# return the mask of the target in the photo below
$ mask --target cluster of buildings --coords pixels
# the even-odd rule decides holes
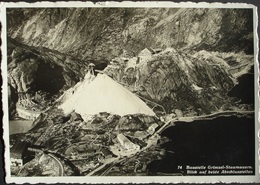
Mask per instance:
[[[132,142],[125,136],[121,133],[117,135],[117,138],[122,147],[126,150],[124,151],[136,151],[140,150],[140,146],[136,144],[135,144]]]
[[[159,48],[155,49],[154,49],[150,47],[147,48],[143,49],[138,55],[138,56],[133,58],[132,61],[129,61],[129,65],[141,65],[141,64],[146,62],[152,58],[153,56],[154,55],[159,53],[163,50]]]
[[[40,114],[45,106],[46,102],[46,93],[45,93],[40,90],[40,91],[35,92],[35,95],[31,97],[32,96],[25,92],[18,92],[18,101],[16,105],[16,110],[18,114],[18,116],[24,119],[31,120],[35,120]]]
[[[158,54],[163,51],[161,50],[163,49],[157,48],[156,49],[149,47],[148,47],[144,49],[138,54],[138,56],[130,58],[126,58],[122,57],[113,59],[111,62],[112,65],[117,65],[121,63],[125,63],[126,65],[125,71],[129,69],[131,67],[135,67],[133,66],[139,65],[143,63],[148,61],[149,60],[154,56],[152,55]]]
[[[118,142],[118,143],[115,144],[110,146],[110,151],[115,155],[120,157],[124,156],[128,156],[137,153],[139,150],[140,152],[140,146],[130,141],[127,137],[122,134],[118,134],[117,138]]]
[[[12,146],[10,150],[10,158],[11,166],[15,167],[19,167],[24,165],[26,163],[34,159],[36,153],[38,153],[42,152],[42,148],[37,146],[29,146],[31,145],[27,142],[23,141],[18,143],[17,143]]]
[[[113,153],[114,154],[118,156],[128,156],[132,154],[134,154],[141,150],[141,147],[137,144],[129,140],[124,134],[120,133],[117,135],[117,139],[118,143],[114,144],[115,145],[110,146],[110,149]],[[146,132],[142,135],[146,135],[143,137],[151,136],[155,133],[157,128],[158,128],[158,124],[154,123],[151,125],[150,125]],[[144,139],[139,137],[139,139],[143,140]]]
[[[77,98],[78,102],[81,106],[75,103],[75,109],[80,115],[100,113],[106,114],[106,112],[112,112],[110,113],[121,115],[121,116],[131,114],[141,113],[154,116],[156,114],[145,103],[134,94],[126,89],[104,74],[99,74],[92,83],[87,86],[79,92],[72,92],[72,96],[78,95]],[[142,145],[132,141],[122,133],[118,133],[116,138],[117,140],[116,144],[113,145],[109,148],[101,150],[101,157],[105,160],[114,156],[128,156],[136,153],[141,150]],[[37,152],[42,152],[42,150],[34,147],[29,146],[29,144],[25,142],[21,142],[16,144],[12,147],[10,152],[11,156],[11,162],[13,166],[22,166],[26,163],[34,158]],[[146,48],[140,52],[139,56],[135,58],[132,62],[133,65],[138,65],[138,64],[148,60],[155,54],[160,52],[160,49]],[[41,111],[35,110],[29,110],[22,106],[17,105],[17,109],[18,115],[23,118],[30,120],[35,120],[41,113]],[[154,123],[145,131],[147,136],[152,136],[156,131],[158,124]],[[86,75],[86,78],[93,78],[94,74],[94,64],[90,64],[88,74],[90,75]],[[93,95],[95,100],[96,105],[95,108],[100,108],[93,111],[93,107],[89,107],[89,112],[85,112],[87,111],[86,104],[91,104],[93,101]],[[108,97],[103,101],[97,101],[101,98],[104,98],[103,90],[106,90],[106,94]],[[122,112],[122,105],[127,105],[128,108]],[[78,119],[76,114],[71,113],[73,117],[76,117],[74,121]],[[99,87],[104,87],[105,84],[108,88],[102,89]],[[45,136],[44,134],[39,138],[39,141]],[[113,98],[114,102],[106,101]],[[85,96],[90,92],[93,92],[89,96]],[[120,97],[121,104],[117,101]],[[35,94],[40,99],[39,94]],[[85,98],[87,97],[92,97],[89,99]],[[107,95],[108,93],[111,97]],[[131,100],[129,103],[129,98]],[[139,140],[144,140],[139,138]],[[82,109],[78,109],[82,107]]]

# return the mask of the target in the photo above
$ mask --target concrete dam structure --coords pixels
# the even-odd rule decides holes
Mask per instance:
[[[18,105],[17,105],[16,109],[19,116],[19,117],[29,120],[35,120],[41,113],[41,111],[39,111],[29,110],[25,108]]]

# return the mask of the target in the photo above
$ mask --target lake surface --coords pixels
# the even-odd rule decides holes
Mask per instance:
[[[31,128],[33,121],[29,120],[11,120],[13,121],[9,121],[9,135],[20,133],[22,133],[26,132]]]
[[[238,82],[240,82],[227,94],[232,97],[237,97],[240,101],[241,99],[241,103],[250,104],[254,104],[255,99],[254,98],[255,93],[254,90],[254,69],[252,66],[249,72],[250,73],[245,74],[238,78]]]
[[[236,166],[242,165],[243,166],[252,166],[251,172],[254,173],[255,159],[255,129],[254,116],[249,117],[239,117],[235,116],[223,117],[219,117],[212,120],[197,120],[190,123],[184,122],[176,122],[176,125],[169,128],[162,132],[162,135],[167,137],[171,140],[160,147],[165,149],[166,153],[163,159],[151,162],[148,166],[148,170],[151,175],[170,174],[176,174],[189,175],[187,172],[186,166],[202,166],[206,167],[210,165],[213,166],[231,165]],[[199,174],[190,174],[194,176]]]

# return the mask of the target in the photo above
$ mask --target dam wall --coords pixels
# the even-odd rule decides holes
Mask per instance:
[[[41,111],[39,111],[29,110],[23,107],[19,106],[17,106],[16,109],[19,116],[19,117],[29,120],[35,120],[41,113]]]

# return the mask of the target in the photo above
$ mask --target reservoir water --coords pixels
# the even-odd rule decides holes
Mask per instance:
[[[170,139],[171,140],[161,146],[166,152],[162,159],[151,162],[148,166],[149,174],[154,175],[205,175],[233,175],[253,175],[255,172],[255,156],[256,152],[255,147],[255,115],[253,114],[248,117],[246,116],[222,116],[209,120],[197,120],[189,123],[177,121],[174,126],[168,128],[162,132],[162,135]],[[252,67],[248,73],[238,78],[238,84],[229,91],[228,96],[237,98],[241,103],[254,105],[254,68]],[[210,174],[206,171],[201,170],[205,174],[199,174],[199,170],[190,170],[190,174],[188,172],[189,165],[208,170],[208,166],[220,166],[219,170],[212,171],[215,173]],[[241,174],[237,173],[240,170],[231,170],[232,174],[220,174],[226,165],[231,166],[246,168],[246,170],[241,170]]]
[[[29,120],[12,120],[10,121],[9,122],[9,135],[20,133],[24,133],[28,131],[31,128],[33,121]]]
[[[230,91],[227,96],[236,97],[242,102],[240,103],[250,104],[254,104],[254,69],[252,66],[249,72],[250,73],[245,74],[241,76],[237,79],[239,83],[232,89]]]
[[[202,166],[206,167],[210,165],[215,166],[229,165],[232,166],[250,166],[252,173],[246,175],[251,175],[254,173],[255,163],[255,131],[254,114],[249,117],[239,117],[235,116],[223,117],[219,117],[212,120],[197,120],[190,123],[184,122],[176,122],[175,126],[170,127],[162,132],[162,136],[168,137],[171,140],[160,147],[163,148],[167,151],[165,155],[161,160],[152,161],[148,166],[148,170],[151,175],[170,174],[175,174],[189,175],[187,172],[186,166]],[[198,174],[189,174],[192,175],[200,175]]]

